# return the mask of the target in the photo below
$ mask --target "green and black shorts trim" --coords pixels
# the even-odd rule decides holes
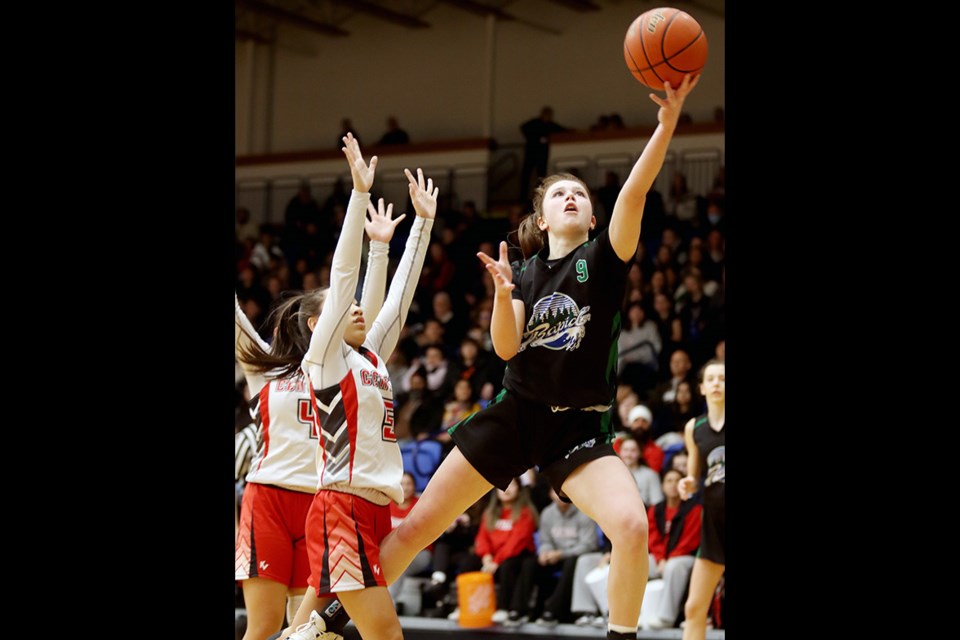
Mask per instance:
[[[456,424],[448,430],[454,442],[471,465],[488,481],[499,489],[505,489],[513,478],[536,466],[563,500],[570,502],[560,489],[566,478],[585,462],[605,456],[617,455],[612,446],[613,436],[610,411],[600,411],[571,409],[555,411],[548,405],[520,398],[516,394],[504,389],[488,407]]]

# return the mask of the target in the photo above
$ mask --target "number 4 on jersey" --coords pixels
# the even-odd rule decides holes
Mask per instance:
[[[318,426],[314,417],[313,405],[309,399],[301,398],[298,403],[298,421],[309,426],[309,437],[312,439],[319,439]]]

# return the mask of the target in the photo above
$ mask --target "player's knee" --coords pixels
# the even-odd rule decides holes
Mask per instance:
[[[402,549],[419,551],[427,546],[436,539],[430,537],[430,533],[426,526],[416,526],[416,521],[411,521],[410,525],[402,524],[393,531],[396,539],[395,542],[399,544]]]
[[[696,620],[705,616],[708,608],[708,600],[699,596],[699,595],[692,592],[689,595],[684,607],[684,612],[686,620]]]
[[[623,514],[618,520],[616,527],[616,532],[611,535],[612,540],[626,546],[639,548],[645,551],[648,545],[648,523],[645,514],[641,513],[639,514]]]

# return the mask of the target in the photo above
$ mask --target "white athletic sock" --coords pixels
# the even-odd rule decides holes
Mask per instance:
[[[287,622],[288,626],[293,621],[295,616],[304,597],[304,595],[288,595],[287,599],[286,610]]]

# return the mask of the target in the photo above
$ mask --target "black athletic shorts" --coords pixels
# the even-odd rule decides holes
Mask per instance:
[[[702,510],[701,541],[697,557],[712,561],[725,566],[725,509],[723,504],[713,505],[704,503]]]
[[[571,502],[561,491],[561,486],[568,476],[585,462],[605,456],[617,455],[612,446],[613,434],[609,411],[570,409],[555,411],[548,405],[519,398],[516,394],[503,390],[488,407],[456,424],[447,431],[464,456],[483,477],[497,488],[505,490],[512,480],[534,466],[545,476],[563,501]]]

